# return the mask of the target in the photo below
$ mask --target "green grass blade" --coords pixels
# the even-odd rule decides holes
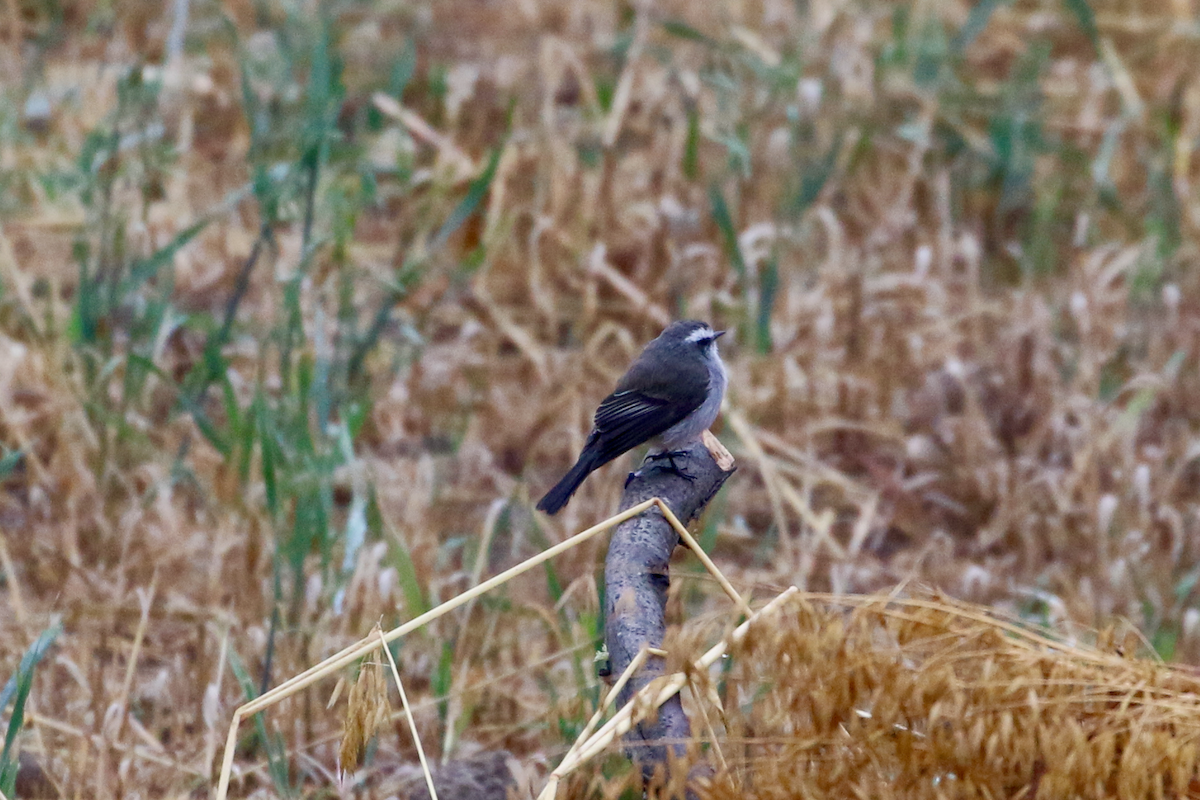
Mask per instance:
[[[131,265],[129,274],[120,290],[126,294],[136,291],[156,275],[165,266],[171,263],[175,256],[179,252],[207,227],[211,220],[205,219],[190,226],[179,233],[166,245],[144,259],[137,260]]]
[[[721,235],[727,257],[741,280],[745,281],[747,272],[746,265],[741,250],[737,234],[729,207],[719,186],[714,183],[709,190],[712,217],[718,228]]]
[[[465,196],[453,210],[431,241],[429,248],[431,252],[438,250],[475,212],[486,197],[495,174],[504,148],[504,144],[494,149],[482,174],[472,181]]]
[[[15,782],[19,762],[15,748],[17,738],[24,725],[24,709],[32,685],[35,669],[62,631],[62,621],[56,621],[39,635],[22,656],[17,672],[11,676],[0,693],[0,714],[12,702],[13,706],[5,735],[4,746],[0,754],[0,790],[8,797],[15,797]]]
[[[956,55],[961,57],[963,53],[986,27],[991,18],[994,11],[1003,3],[1009,0],[978,0],[970,9],[967,19],[953,40],[952,48]]]
[[[256,733],[266,752],[268,763],[268,771],[279,795],[286,798],[298,797],[298,793],[291,783],[285,745],[281,737],[270,735],[266,727],[263,712],[253,716]],[[235,650],[231,647],[228,652],[228,661],[248,703],[259,696],[247,669]]]
[[[1081,29],[1089,40],[1096,52],[1100,53],[1100,36],[1094,11],[1087,0],[1064,0],[1068,9],[1076,19]]]
[[[684,151],[682,168],[685,176],[688,180],[695,180],[699,172],[699,145],[701,133],[699,112],[694,103],[689,103],[687,113],[687,132]]]
[[[702,33],[695,28],[679,20],[664,20],[661,24],[663,31],[674,37],[706,45],[719,50],[720,45],[716,40]]]
[[[4,480],[14,472],[20,463],[25,454],[20,450],[15,450],[5,453],[0,459],[0,481]]]
[[[255,396],[253,412],[255,416],[261,454],[261,469],[269,514],[274,521],[279,518],[279,490],[276,472],[276,464],[279,456],[274,436],[274,431],[265,397],[260,386]]]
[[[777,257],[773,255],[763,265],[759,277],[759,304],[756,325],[756,346],[759,353],[764,354],[770,353],[774,349],[770,331],[770,321],[779,286],[778,261]]]
[[[406,615],[410,618],[417,616],[430,610],[431,606],[425,596],[418,574],[407,545],[400,536],[396,535],[393,547],[389,548],[392,558],[392,563],[397,571],[398,582],[404,597]]]
[[[453,675],[455,663],[454,657],[456,649],[455,643],[452,639],[443,643],[437,668],[431,677],[431,691],[437,702],[439,718],[444,728],[448,711],[448,700],[453,684]]]

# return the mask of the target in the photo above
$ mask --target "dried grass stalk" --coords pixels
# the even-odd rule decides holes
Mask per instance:
[[[433,779],[410,705],[400,677],[398,668],[381,630],[377,628],[376,633],[380,640],[382,649],[386,656],[401,699],[405,714],[416,749],[429,794],[432,800],[439,800]]]

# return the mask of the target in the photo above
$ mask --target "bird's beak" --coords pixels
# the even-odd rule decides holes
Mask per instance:
[[[728,332],[725,330],[721,330],[719,331],[715,331],[713,335],[714,340],[726,334]]]

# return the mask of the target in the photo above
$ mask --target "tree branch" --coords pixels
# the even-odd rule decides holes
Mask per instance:
[[[605,567],[605,633],[612,674],[620,674],[644,646],[660,648],[665,636],[665,606],[669,584],[669,559],[679,541],[678,535],[656,507],[619,525],[611,539]],[[703,443],[697,442],[675,457],[674,464],[690,478],[674,473],[666,460],[647,460],[629,479],[620,505],[623,510],[656,496],[664,500],[684,525],[700,514],[734,470],[724,471]],[[664,778],[668,776],[670,756],[684,756],[691,729],[677,695],[660,708],[656,719],[640,724],[626,736],[626,752],[639,765],[647,781],[660,769]],[[651,655],[622,691],[617,702],[624,704],[641,688],[666,672],[664,659]]]

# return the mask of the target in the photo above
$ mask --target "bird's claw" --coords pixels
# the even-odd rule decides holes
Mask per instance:
[[[646,461],[658,461],[667,460],[668,466],[658,468],[667,470],[685,480],[692,483],[696,477],[677,465],[674,457],[687,455],[687,451],[677,450],[675,451],[664,451],[656,453],[652,453],[647,456]]]

